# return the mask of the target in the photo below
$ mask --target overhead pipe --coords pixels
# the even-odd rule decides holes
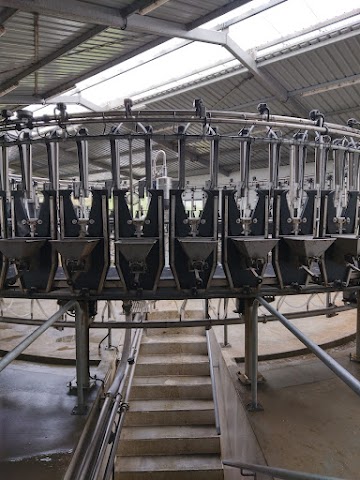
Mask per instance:
[[[111,167],[113,187],[115,189],[119,189],[121,185],[120,172],[120,160],[121,162],[120,153],[120,139],[118,138],[111,138],[110,140],[111,162]]]
[[[85,136],[88,136],[88,131],[86,128],[82,128],[78,131],[76,140],[77,146],[79,166],[79,173],[80,181],[82,192],[84,197],[87,197],[89,193],[89,164],[88,141]]]
[[[9,174],[8,148],[4,145],[3,144],[0,148],[0,187],[1,191],[4,191],[8,195],[10,191]]]
[[[33,199],[32,171],[32,147],[31,143],[21,143],[18,147],[19,151],[22,182],[23,189],[26,199]],[[31,139],[29,135],[26,131],[25,138],[27,140]]]
[[[210,149],[210,173],[211,189],[216,190],[218,189],[218,185],[219,163],[219,139],[217,130],[213,129],[216,137],[211,140]]]
[[[358,152],[349,152],[348,159],[348,187],[349,191],[360,191],[360,151]]]
[[[152,161],[152,141],[151,137],[152,129],[149,125],[147,128],[147,132],[148,134],[145,138],[145,167],[146,183],[146,187],[147,191],[151,190],[153,188]]]
[[[327,165],[329,156],[330,144],[326,137],[321,135],[316,138],[315,157],[315,177],[314,181],[315,187],[319,194],[326,188],[326,183]]]
[[[46,144],[48,160],[49,180],[51,189],[55,190],[59,190],[59,143],[57,142],[48,141]]]
[[[278,142],[274,141],[269,143],[269,189],[270,195],[278,187],[279,177],[279,169],[280,163],[281,147]]]
[[[185,137],[184,130],[185,130],[183,126],[179,126],[178,129],[178,135],[179,133],[178,142],[178,188],[180,189],[184,189],[185,187],[185,178],[186,174],[185,161],[186,135]]]
[[[291,213],[294,218],[298,218],[301,213],[302,197],[303,195],[304,185],[305,167],[307,155],[307,147],[305,143],[307,136],[307,132],[302,132],[294,135],[296,142],[291,145],[290,150],[290,184],[289,188],[290,192],[290,199]]]

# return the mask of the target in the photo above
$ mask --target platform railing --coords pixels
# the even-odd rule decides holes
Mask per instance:
[[[257,476],[256,473],[261,473],[280,480],[345,480],[338,477],[332,477],[325,475],[315,474],[273,467],[263,465],[251,464],[236,461],[228,460],[224,460],[222,465],[240,469],[242,476],[247,477],[251,476],[256,480]]]
[[[213,400],[214,404],[215,425],[217,434],[220,435],[221,433],[219,410],[217,396],[216,382],[212,351],[211,344],[209,329],[206,329],[206,337],[207,347],[209,362],[211,382]]]
[[[127,403],[131,386],[132,379],[142,334],[142,329],[137,329],[137,321],[141,320],[142,314],[135,314],[134,321],[131,322],[133,327],[134,336],[131,329],[126,330],[122,356],[112,383],[107,392],[95,426],[90,437],[87,433],[87,437],[82,443],[82,448],[75,451],[71,464],[65,475],[64,480],[95,480],[104,479],[105,471],[112,473],[112,465],[109,472],[109,467],[110,462],[114,463],[114,452],[116,453],[115,440],[120,437],[121,429],[124,421],[123,418],[127,410]],[[127,313],[127,320],[130,321],[131,314]],[[111,479],[111,475],[106,477]],[[115,434],[113,434],[115,427]]]

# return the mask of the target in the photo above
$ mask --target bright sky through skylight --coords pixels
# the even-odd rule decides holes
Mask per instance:
[[[219,46],[196,42],[191,42],[178,39],[172,39],[161,45],[80,83],[68,93],[81,92],[81,96],[104,109],[122,107],[124,98],[132,98],[140,100],[152,93],[157,93],[189,82],[189,77],[195,80],[238,64],[225,48]],[[322,22],[352,11],[360,7],[359,0],[288,0],[229,27],[229,33],[243,50],[257,49],[260,45],[263,51],[265,43],[272,43],[296,32],[300,35],[301,31]],[[201,27],[202,28],[213,28],[260,6],[268,4],[270,0],[254,0],[247,4]],[[273,48],[279,49],[281,44]],[[45,113],[42,107],[41,114]]]

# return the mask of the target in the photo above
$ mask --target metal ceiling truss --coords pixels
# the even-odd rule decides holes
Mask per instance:
[[[288,98],[287,92],[281,84],[272,77],[259,69],[254,59],[237,45],[226,32],[196,28],[188,30],[186,25],[157,19],[136,14],[129,17],[123,17],[119,11],[113,8],[102,6],[88,5],[84,10],[84,3],[74,0],[64,0],[60,3],[55,0],[49,0],[45,3],[39,0],[0,0],[0,5],[15,7],[27,11],[50,15],[106,26],[144,32],[167,37],[176,37],[188,40],[205,42],[224,46],[242,64],[249,69],[254,76],[282,102],[286,102]],[[303,113],[303,107],[297,103],[292,102],[292,106]],[[55,94],[55,92],[47,92],[48,95]],[[41,66],[48,64],[44,58],[45,63]]]
[[[165,37],[160,37],[156,39],[130,53],[123,55],[121,55],[103,63],[66,82],[58,85],[54,88],[44,93],[44,99],[73,87],[75,84],[87,79],[105,70],[121,63],[137,55],[162,44],[169,40]],[[249,11],[233,20],[239,22],[271,8],[287,0],[272,0],[266,5],[260,6]],[[231,2],[232,9],[246,3],[247,2]],[[229,21],[215,28],[215,30],[222,27],[226,28],[232,24],[232,21]],[[201,17],[198,21],[198,26],[205,22],[205,17]],[[194,28],[191,23],[187,25],[188,30]],[[217,18],[218,14],[216,14],[210,19]],[[186,41],[184,41],[183,46],[186,46]],[[135,11],[135,5],[134,8],[130,11]],[[133,2],[132,6],[137,2]],[[218,8],[217,10],[214,12],[218,12]],[[188,42],[191,43],[190,39]]]

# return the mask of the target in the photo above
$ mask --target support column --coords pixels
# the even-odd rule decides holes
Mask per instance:
[[[89,308],[87,302],[77,302],[75,309],[76,335],[76,378],[77,398],[78,402],[73,411],[73,414],[82,415],[87,413],[87,407],[85,402],[84,389],[90,389],[89,354]]]
[[[262,411],[263,409],[261,405],[258,401],[258,382],[254,380],[258,378],[258,312],[259,302],[255,299],[252,305],[251,325],[250,344],[250,366],[251,376],[250,374],[251,382],[251,402],[247,405],[247,409],[252,412],[257,411]]]
[[[250,368],[251,364],[251,340],[253,333],[252,315],[253,311],[253,303],[251,299],[246,299],[245,302],[244,314],[245,336],[245,365],[244,363],[245,376],[248,380],[250,384],[252,379],[251,376],[251,372]]]
[[[350,354],[350,357],[351,361],[359,362],[360,364],[360,300],[359,295],[360,297],[360,293],[358,290],[357,292],[357,316],[356,329],[355,352]]]
[[[254,338],[254,325],[253,316],[254,304],[257,301],[253,299],[245,299],[243,308],[245,335],[245,343],[244,366],[244,372],[242,373],[239,372],[238,377],[240,382],[245,385],[250,385],[253,379],[252,374],[251,366],[253,350]],[[263,382],[264,380],[263,376],[259,374],[259,373],[256,367],[256,374],[257,382]],[[256,336],[256,356],[257,354],[258,344],[257,335],[257,331],[255,332]],[[256,316],[256,329],[257,327],[257,314]],[[257,312],[257,306],[256,309]]]

